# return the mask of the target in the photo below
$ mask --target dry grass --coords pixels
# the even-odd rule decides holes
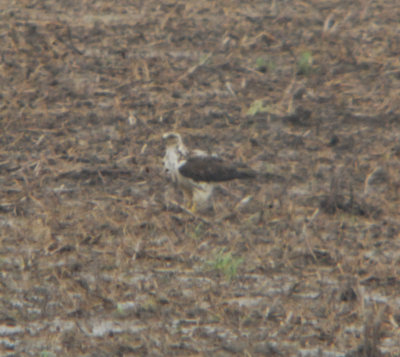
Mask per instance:
[[[400,59],[399,8],[397,1],[217,1],[106,1],[8,1],[0,5],[1,30],[0,97],[0,213],[0,351],[3,356],[131,356],[138,355],[223,356],[400,356],[399,258]],[[252,184],[236,182],[221,186],[215,194],[215,215],[192,215],[180,208],[182,197],[163,177],[161,169],[161,134],[172,129],[181,132],[188,146],[219,152],[224,158],[244,162],[265,174],[265,179]]]

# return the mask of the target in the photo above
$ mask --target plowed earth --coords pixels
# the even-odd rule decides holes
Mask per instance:
[[[400,193],[400,97],[400,7],[397,0],[361,1],[334,0],[288,1],[42,1],[3,1],[0,6],[0,271],[0,350],[2,356],[366,356],[400,356]],[[181,192],[170,183],[162,172],[162,133],[173,130],[181,133],[187,146],[213,152],[228,160],[244,163],[263,174],[254,182],[234,182],[218,185],[213,198],[214,211],[194,214],[186,210]]]

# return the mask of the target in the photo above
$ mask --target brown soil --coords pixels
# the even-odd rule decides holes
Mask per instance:
[[[0,3],[1,56],[0,69],[0,268],[0,351],[2,356],[369,356],[400,356],[400,174],[400,34],[399,29],[400,7],[397,0],[357,1],[337,0],[247,1],[15,1]],[[242,162],[262,173],[262,178],[252,182],[232,182],[218,186],[214,196],[214,213],[192,214],[185,209],[181,193],[162,175],[162,133],[173,130],[180,132],[189,147],[216,152],[227,160]]]

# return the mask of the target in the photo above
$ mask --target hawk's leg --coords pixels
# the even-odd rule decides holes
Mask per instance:
[[[192,213],[196,213],[197,209],[197,205],[195,201],[193,199],[190,207],[191,208],[189,208]]]
[[[184,189],[182,190],[183,194],[184,202],[184,206],[188,208],[189,210],[193,212],[192,208],[195,206],[195,202],[193,198],[193,194],[191,190]]]

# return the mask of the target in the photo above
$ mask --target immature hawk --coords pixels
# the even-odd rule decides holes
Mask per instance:
[[[173,132],[169,132],[162,135],[166,145],[166,152],[163,160],[166,173],[171,177],[172,181],[178,185],[189,198],[190,206],[193,211],[198,207],[204,207],[211,195],[215,183],[238,179],[255,178],[256,172],[248,168],[239,167],[238,165],[228,164],[218,157],[207,155],[204,151],[196,150],[189,154],[189,152],[183,143],[180,134]]]

